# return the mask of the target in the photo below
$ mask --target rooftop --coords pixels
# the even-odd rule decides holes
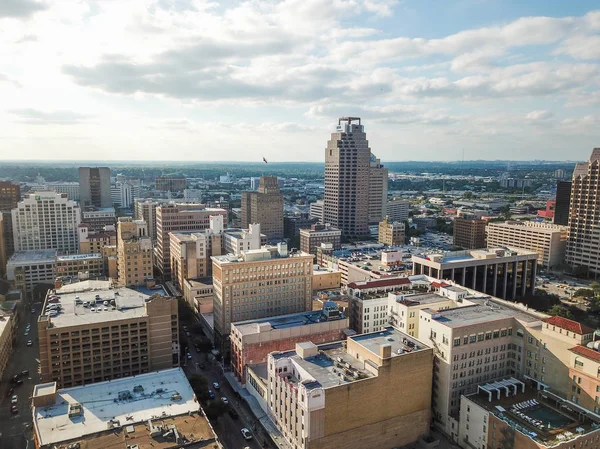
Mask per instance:
[[[473,260],[483,260],[510,259],[518,256],[533,260],[538,257],[538,252],[518,248],[507,248],[492,248],[471,250],[451,251],[440,253],[431,253],[423,255],[413,255],[413,262],[415,259],[428,260],[439,263],[455,263]]]
[[[421,305],[432,304],[449,301],[450,299],[435,293],[419,293],[421,294],[399,295],[395,302],[403,304],[407,306],[416,306]]]
[[[352,282],[348,284],[348,288],[363,290],[363,289],[380,288],[399,285],[407,285],[411,283],[411,280],[407,277],[394,277],[390,278],[382,279],[368,281]]]
[[[562,317],[557,316],[553,316],[544,320],[545,323],[556,326],[561,328],[575,333],[581,335],[590,334],[594,332],[594,329],[590,327],[575,321]]]
[[[582,345],[578,345],[574,347],[569,349],[572,352],[594,361],[599,362],[600,362],[600,352]]]
[[[199,405],[183,371],[179,368],[167,370],[82,386],[59,390],[55,405],[33,408],[33,420],[39,436],[41,446],[67,441],[106,431],[111,435],[127,433],[139,430],[128,428],[138,423],[145,423],[149,420],[158,420],[162,418],[168,422],[171,417],[196,412],[200,409]],[[81,413],[76,416],[68,416],[71,404],[81,404]],[[205,429],[199,428],[194,431],[195,437],[212,438],[212,432],[207,433]],[[153,426],[158,426],[161,422],[153,422]],[[94,435],[94,440],[100,436]]]
[[[9,259],[8,264],[14,264],[30,262],[49,261],[55,261],[57,254],[57,250],[32,250],[30,251],[19,251],[14,253]]]
[[[347,337],[356,342],[375,355],[379,357],[379,350],[382,345],[391,345],[391,357],[398,357],[406,353],[427,349],[429,349],[417,340],[392,327],[388,327],[381,331]]]
[[[80,254],[66,255],[58,256],[57,259],[59,261],[72,261],[81,260],[98,259],[102,259],[102,255],[98,253],[92,253],[88,254]]]

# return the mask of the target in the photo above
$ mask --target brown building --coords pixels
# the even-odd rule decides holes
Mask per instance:
[[[155,183],[155,189],[160,191],[181,192],[186,189],[186,178],[184,177],[165,176],[161,176],[156,178]]]
[[[479,219],[462,217],[458,217],[454,219],[453,232],[453,245],[466,249],[477,249],[486,247],[486,236],[485,232],[487,221]]]
[[[128,288],[110,288],[110,281],[85,281],[67,285],[59,289],[49,291],[44,303],[42,313],[38,320],[40,363],[42,382],[55,382],[62,388],[120,378],[179,366],[178,312],[177,299],[157,295],[149,296]]]
[[[388,216],[384,220],[379,223],[378,242],[385,245],[390,246],[403,245],[405,242],[405,224],[401,222],[393,222],[388,220]]]
[[[79,192],[81,209],[83,210],[88,207],[104,208],[108,208],[113,206],[111,194],[110,181],[110,168],[106,167],[79,167]]]
[[[117,237],[117,249],[118,281],[121,286],[131,286],[144,285],[147,279],[152,278],[152,243],[151,239],[147,234],[147,226],[145,222],[141,220],[133,220],[129,217],[121,217],[118,222]]]
[[[349,238],[369,236],[370,161],[371,153],[360,117],[341,117],[338,122],[336,132],[332,133],[325,150],[325,181],[324,204],[324,221],[341,230],[344,237]]]
[[[202,204],[192,203],[194,204],[177,203],[175,204],[167,204],[161,205],[156,208],[156,219],[157,241],[155,249],[155,265],[166,278],[170,277],[171,273],[170,248],[170,240],[169,233],[179,231],[201,231],[210,228],[210,216],[222,215],[225,223],[227,222],[228,214],[227,210],[222,209],[208,208]]]
[[[3,229],[0,236],[3,240],[6,260],[12,255],[15,249],[14,244],[13,230],[11,210],[17,207],[17,205],[20,200],[20,185],[7,181],[0,181],[0,215],[2,216],[3,224]]]
[[[369,187],[369,223],[378,223],[387,215],[388,176],[388,169],[383,166],[375,155],[371,154],[370,164]]]
[[[266,235],[268,240],[280,240],[284,238],[283,206],[284,202],[280,190],[276,176],[262,176],[260,179],[258,190],[242,192],[241,211],[241,227],[247,229],[250,224],[257,223],[261,224],[261,232]]]
[[[308,229],[300,229],[300,250],[303,252],[314,255],[316,254],[317,247],[320,247],[321,243],[332,243],[334,251],[341,248],[341,230],[328,225],[314,224]]]

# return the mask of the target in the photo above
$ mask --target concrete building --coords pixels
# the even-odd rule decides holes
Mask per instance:
[[[277,247],[267,246],[257,250],[244,251],[238,256],[230,254],[221,256],[213,256],[214,322],[215,339],[218,347],[220,347],[227,353],[229,349],[228,339],[232,322],[263,318],[312,310],[312,292],[311,285],[313,256],[305,253],[288,254],[286,243],[279,243]]]
[[[404,245],[405,241],[405,224],[402,222],[393,222],[387,216],[384,220],[379,223],[378,242],[385,245],[390,246]]]
[[[172,449],[193,443],[192,447],[221,447],[213,430],[202,410],[182,368],[173,368],[89,385],[58,389],[55,382],[36,385],[33,391],[33,436],[36,449],[77,447],[88,448],[135,448],[152,447],[158,449]]]
[[[6,273],[7,254],[6,247],[5,236],[4,219],[2,214],[0,211],[0,277],[4,277]]]
[[[566,263],[575,267],[582,269],[595,276],[600,272],[600,209],[596,204],[595,198],[600,194],[600,148],[594,148],[589,161],[577,164],[573,174],[570,204],[569,225],[569,234],[566,251]]]
[[[568,229],[567,227],[546,223],[541,223],[526,221],[508,221],[504,223],[489,223],[486,228],[487,242],[490,247],[499,247],[512,246],[538,252],[538,263],[548,268],[553,268],[564,263]]]
[[[90,206],[98,208],[107,208],[113,206],[110,187],[110,168],[106,167],[79,167],[79,187],[80,203],[83,209]]]
[[[269,353],[277,351],[288,351],[295,348],[295,344],[308,340],[316,344],[339,341],[344,338],[348,329],[348,318],[343,315],[335,303],[326,302],[322,310],[312,311],[255,320],[248,320],[231,324],[231,365],[233,373],[243,385],[246,381],[246,365],[251,364],[266,363]]]
[[[259,223],[262,231],[267,237],[269,241],[283,239],[284,234],[283,223],[283,207],[284,203],[276,176],[261,176],[257,191],[246,191],[242,193],[241,206],[241,228],[248,228],[250,224]]]
[[[9,211],[16,207],[17,203],[21,200],[20,189],[20,185],[13,183],[9,181],[0,181],[0,211]]]
[[[597,374],[600,373],[600,352],[598,352],[599,345],[596,341],[586,346],[579,344],[570,349],[571,354],[569,364],[569,377],[572,383],[570,395],[568,399],[586,409],[592,411],[596,414],[600,415],[600,379]]]
[[[249,224],[248,229],[228,229],[223,232],[223,254],[229,254],[240,255],[243,250],[257,250],[267,243],[267,236],[261,232],[261,226],[259,223]]]
[[[43,306],[43,312],[37,320],[42,382],[55,382],[62,388],[121,378],[179,366],[178,311],[176,298],[164,297],[157,293],[150,296],[128,288],[111,288],[110,281],[84,281],[49,291]],[[50,311],[57,296],[61,307],[60,312]]]
[[[370,160],[369,191],[369,223],[375,224],[380,222],[386,216],[387,212],[388,180],[388,169],[383,166],[378,158],[371,153]]]
[[[79,253],[83,254],[98,253],[102,253],[105,246],[113,245],[117,245],[117,234],[114,227],[110,227],[101,231],[91,231],[90,226],[86,223],[82,223],[78,226],[79,244]]]
[[[80,280],[89,279],[96,279],[106,275],[104,257],[99,253],[90,253],[88,254],[60,255],[56,257],[56,265],[55,272],[57,277],[61,277],[65,276],[74,277]]]
[[[185,177],[169,176],[158,176],[155,181],[155,189],[159,191],[172,192],[181,192],[185,190],[187,185]]]
[[[152,238],[153,242],[157,240],[156,217],[156,208],[162,203],[149,199],[134,199],[134,218],[137,220],[143,220],[147,223],[148,229],[148,235]]]
[[[39,284],[53,284],[56,274],[56,262],[57,250],[33,250],[31,251],[21,251],[13,254],[7,263],[7,280],[14,284],[15,288],[21,290],[24,294],[32,292],[35,286]]]
[[[198,316],[205,313],[213,313],[213,282],[212,277],[205,277],[207,278],[188,279],[184,280],[183,292],[183,296],[186,301]]]
[[[310,207],[309,216],[314,219],[319,223],[323,224],[325,223],[324,214],[324,200],[318,200],[315,202],[310,204]]]
[[[318,222],[316,218],[305,216],[296,215],[292,216],[284,216],[284,237],[286,238],[293,239],[299,235],[301,229],[305,229],[309,228],[314,224]]]
[[[222,215],[224,223],[227,223],[228,212],[224,209],[208,208],[201,204],[171,203],[157,206],[156,211],[156,220],[157,242],[155,249],[155,264],[164,277],[168,278],[171,274],[170,247],[169,233],[180,231],[201,231],[210,227],[210,216]]]
[[[554,216],[554,224],[565,226],[569,226],[569,212],[571,195],[572,183],[571,181],[558,181],[557,183]]]
[[[32,250],[55,249],[62,253],[78,253],[78,226],[81,222],[80,210],[76,203],[67,199],[67,195],[54,192],[38,192],[26,196],[12,211],[12,219],[15,251],[27,251]]]
[[[148,236],[146,223],[141,220],[133,220],[129,217],[120,217],[118,222],[117,231],[117,249],[118,281],[121,286],[136,286],[145,284],[146,280],[153,277],[152,250],[153,250],[151,238]]]
[[[387,211],[386,215],[388,216],[390,220],[395,221],[402,222],[407,221],[409,216],[410,202],[407,200],[395,198],[387,201]]]
[[[309,229],[300,229],[300,250],[303,252],[314,255],[316,254],[316,249],[323,243],[328,243],[332,244],[334,250],[338,250],[341,249],[341,239],[342,231],[332,226],[320,224],[314,224]]]
[[[115,208],[113,207],[99,208],[89,207],[82,211],[82,222],[87,223],[91,232],[99,232],[107,228],[115,228],[117,220]]]
[[[512,299],[534,293],[538,253],[533,251],[516,248],[487,248],[489,249],[459,251],[421,256],[413,255],[413,275],[424,274],[436,278],[454,281],[459,284],[487,294],[505,299]]]
[[[268,412],[287,441],[294,448],[323,449],[327,448],[362,449],[366,448],[385,449],[413,443],[429,431],[431,395],[431,378],[433,371],[432,350],[392,328],[378,332],[348,337],[345,347],[340,344],[327,344],[318,346],[310,342],[299,342],[293,351],[271,353],[268,359]]]
[[[0,378],[5,378],[5,372],[12,354],[13,344],[13,338],[14,316],[0,312]]]
[[[458,217],[454,219],[453,226],[453,244],[464,249],[478,249],[486,247],[486,232],[485,232],[487,221],[475,218],[471,216],[467,216],[465,217]],[[511,243],[511,246],[519,246],[519,245]],[[489,245],[493,246],[496,244],[491,244]]]
[[[134,199],[141,197],[141,183],[140,179],[126,179],[121,181],[117,181],[114,185],[111,186],[111,195],[112,203],[123,208],[132,208],[134,204]]]
[[[328,223],[341,230],[345,238],[359,238],[369,235],[370,162],[371,152],[360,117],[343,117],[338,120],[338,125],[327,144],[325,151],[324,223]]]
[[[320,291],[332,290],[336,290],[340,288],[341,284],[341,271],[331,268],[323,268],[318,265],[314,265],[311,284],[312,284],[312,290],[315,294]]]
[[[45,190],[50,190],[54,191],[58,193],[63,193],[67,194],[68,199],[79,202],[80,200],[80,186],[79,182],[51,182],[45,184]]]

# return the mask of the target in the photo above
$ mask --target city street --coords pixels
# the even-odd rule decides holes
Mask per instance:
[[[33,435],[31,425],[32,421],[31,400],[34,385],[40,383],[40,376],[38,370],[38,339],[36,321],[41,308],[41,303],[35,303],[36,313],[30,314],[30,307],[26,301],[19,326],[15,331],[16,341],[13,348],[13,353],[2,379],[0,386],[0,448],[5,449],[16,449],[33,448]],[[23,384],[19,386],[14,386],[14,392],[18,397],[17,407],[19,412],[15,415],[11,411],[11,399],[8,393],[13,385],[10,378],[24,370],[29,370],[29,375],[21,377]],[[32,324],[27,337],[24,335],[26,324]],[[33,346],[26,346],[27,340],[32,340]]]

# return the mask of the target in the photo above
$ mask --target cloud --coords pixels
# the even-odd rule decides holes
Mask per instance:
[[[579,35],[567,39],[556,49],[555,54],[566,54],[578,59],[589,60],[596,59],[600,59],[600,36],[593,36]]]
[[[86,114],[81,114],[76,112],[65,110],[60,110],[48,112],[30,108],[8,110],[10,111],[7,112],[18,117],[17,123],[36,125],[70,125],[86,123],[91,116]]]
[[[46,4],[42,2],[34,0],[2,0],[0,3],[0,18],[12,18],[23,19],[28,18],[35,14],[48,8]]]
[[[0,84],[2,83],[6,83],[18,88],[19,88],[23,87],[21,83],[18,81],[10,77],[6,74],[0,72]]]

